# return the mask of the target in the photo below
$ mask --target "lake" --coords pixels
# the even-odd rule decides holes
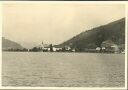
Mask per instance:
[[[3,52],[2,55],[2,86],[14,86],[19,87],[23,86],[28,87],[26,86],[37,87],[124,87],[125,81],[125,55],[123,54],[111,54],[91,53],[70,53],[44,52]]]

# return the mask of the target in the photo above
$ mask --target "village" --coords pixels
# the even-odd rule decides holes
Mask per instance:
[[[30,49],[22,48],[24,49],[16,49],[10,48],[6,50],[3,51],[15,51],[19,52],[17,51],[22,52],[85,52],[100,53],[125,53],[125,47],[124,49],[125,45],[124,44],[120,46],[116,44],[114,44],[111,40],[107,40],[103,42],[102,43],[100,47],[92,48],[80,48],[80,49],[72,47],[69,45],[62,46],[50,44],[45,44],[42,42],[41,44]]]

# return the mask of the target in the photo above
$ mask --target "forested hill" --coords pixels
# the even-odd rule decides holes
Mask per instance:
[[[122,19],[109,23],[109,24],[94,28],[90,30],[86,30],[86,31],[79,34],[75,36],[69,40],[68,40],[65,42],[59,45],[59,46],[63,47],[64,46],[69,46],[73,48],[93,48],[100,47],[102,42],[108,40],[110,40],[114,42],[115,44],[120,45],[121,45],[125,43],[125,18],[122,18]]]
[[[3,37],[2,38],[2,50],[13,49],[23,49],[23,47],[19,44],[13,41],[6,39]]]

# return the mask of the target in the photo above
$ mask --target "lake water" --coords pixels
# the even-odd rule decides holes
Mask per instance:
[[[110,54],[90,53],[64,53],[36,52],[3,52],[2,59],[2,85],[5,86],[24,86],[43,87],[123,87],[125,82],[124,78],[125,72],[125,68],[124,70],[125,64],[125,55],[123,54]]]

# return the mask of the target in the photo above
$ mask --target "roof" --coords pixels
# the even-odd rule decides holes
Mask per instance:
[[[101,46],[115,46],[116,45],[113,41],[109,40],[105,40],[107,41],[102,42]]]
[[[54,45],[53,47],[58,48],[62,48],[62,47],[58,45]]]

